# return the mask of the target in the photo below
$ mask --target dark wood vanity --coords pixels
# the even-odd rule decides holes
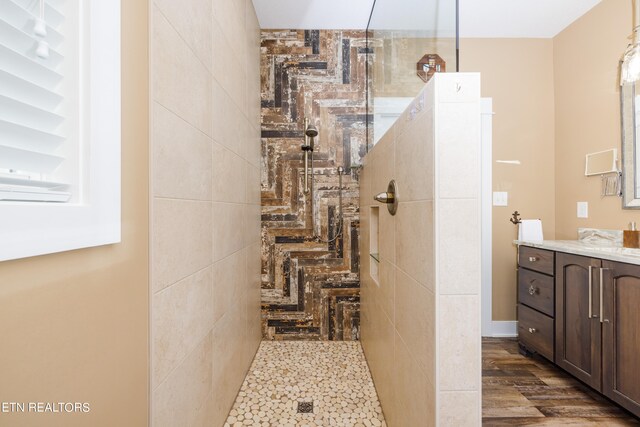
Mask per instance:
[[[518,252],[518,337],[521,348],[524,352],[536,352],[636,415],[640,417],[640,265],[630,264],[549,250],[520,244]]]

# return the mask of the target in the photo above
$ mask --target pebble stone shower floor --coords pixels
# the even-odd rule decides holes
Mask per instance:
[[[333,342],[309,341],[263,341],[257,353],[226,422],[225,427],[255,426],[266,427],[307,427],[324,426],[357,427],[386,426],[379,400],[360,343],[356,341]]]

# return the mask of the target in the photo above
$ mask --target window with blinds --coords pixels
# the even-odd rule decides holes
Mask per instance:
[[[121,0],[0,0],[0,261],[34,256],[120,242],[121,234],[121,37]]]
[[[81,145],[78,116],[79,106],[79,17],[78,2],[69,0],[0,0],[0,201],[37,202],[69,202],[74,200],[74,193],[79,187],[79,152]]]

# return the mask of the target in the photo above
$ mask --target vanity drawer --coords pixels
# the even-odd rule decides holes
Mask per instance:
[[[519,249],[518,264],[523,267],[550,275],[554,275],[554,252],[552,251],[524,246],[520,246]]]
[[[521,343],[530,349],[534,350],[551,361],[554,361],[554,322],[553,318],[532,309],[522,304],[518,304],[518,337]]]
[[[554,318],[554,298],[555,294],[554,289],[554,278],[546,275],[523,268],[519,268],[518,273],[518,300],[519,302],[544,313]]]

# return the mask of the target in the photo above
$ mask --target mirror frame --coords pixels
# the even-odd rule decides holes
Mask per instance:
[[[640,209],[640,198],[635,194],[636,180],[640,181],[639,172],[636,163],[638,136],[636,132],[635,109],[634,101],[636,92],[636,85],[622,85],[620,91],[622,143],[622,209]]]

